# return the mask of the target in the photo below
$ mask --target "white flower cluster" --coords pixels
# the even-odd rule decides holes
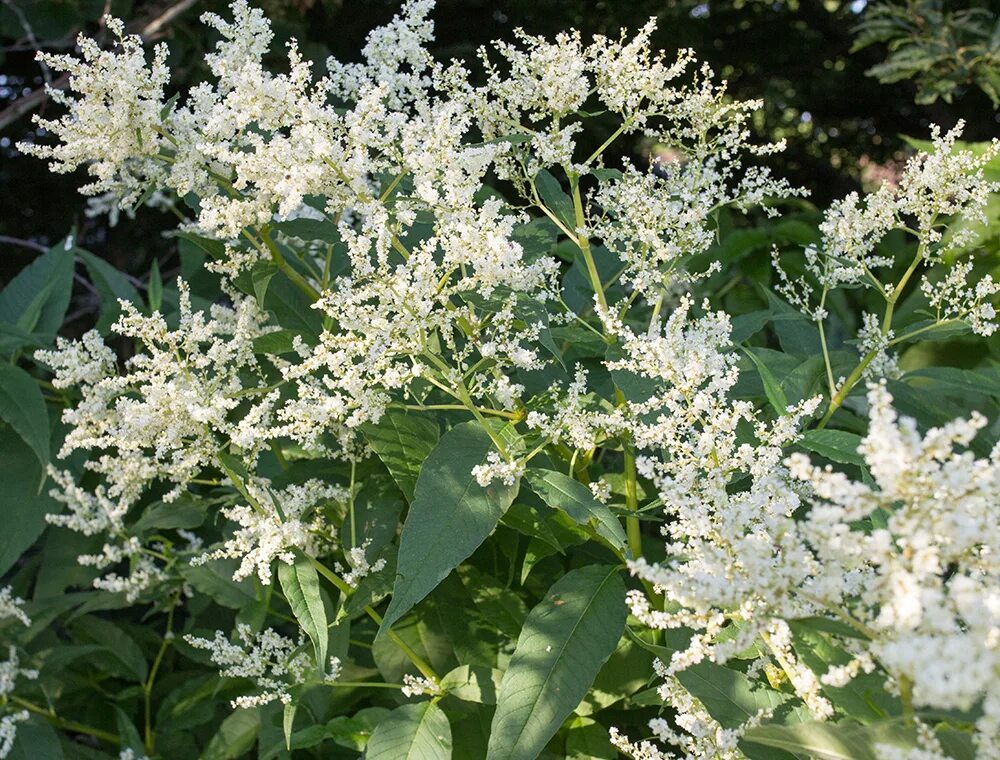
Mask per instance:
[[[69,73],[71,88],[81,95],[75,99],[64,90],[49,88],[47,93],[55,102],[68,107],[70,111],[57,121],[36,117],[39,126],[58,135],[62,142],[55,146],[20,143],[19,148],[26,153],[50,159],[53,172],[71,172],[84,165],[94,181],[80,190],[86,194],[112,193],[124,208],[135,203],[151,183],[164,181],[164,164],[157,159],[163,144],[162,112],[164,107],[164,89],[170,77],[166,64],[167,46],[163,43],[157,45],[152,63],[148,66],[139,36],[125,34],[121,20],[106,17],[105,26],[117,39],[117,51],[102,51],[96,42],[80,34],[78,44],[82,60],[70,55],[39,54],[39,60],[51,67]]]
[[[256,634],[247,624],[239,624],[235,632],[238,639],[236,643],[230,641],[223,632],[217,631],[213,640],[186,634],[185,641],[194,648],[209,651],[212,663],[220,667],[220,674],[225,677],[249,679],[255,683],[259,693],[240,696],[233,700],[233,707],[251,708],[275,701],[287,704],[291,701],[290,688],[303,683],[315,664],[303,645],[304,640],[295,641],[279,634],[270,628]],[[334,670],[339,672],[339,660],[334,665]]]
[[[914,238],[917,248],[912,267],[940,263],[945,255],[969,245],[976,237],[974,222],[986,222],[985,212],[990,194],[1000,190],[1000,183],[987,180],[983,172],[1000,152],[1000,141],[994,141],[987,150],[978,152],[956,146],[965,124],[961,121],[945,135],[934,125],[930,150],[918,153],[907,162],[898,185],[884,184],[862,200],[856,192],[830,205],[820,226],[822,241],[819,247],[807,247],[805,254],[805,277],[791,278],[781,267],[775,251],[775,261],[780,280],[778,289],[788,301],[819,322],[827,316],[825,293],[839,287],[873,287],[894,303],[900,294],[898,283],[885,282],[883,271],[897,263],[880,243],[891,230],[901,230]],[[977,334],[990,335],[995,330],[993,309],[988,299],[1000,290],[988,275],[970,287],[965,284],[972,263],[957,263],[941,282],[924,275],[921,286],[939,320],[952,319],[966,321]],[[959,217],[967,223],[956,227],[948,223]]]
[[[220,241],[225,260],[214,263],[231,304],[196,312],[181,281],[178,326],[124,303],[115,331],[138,346],[122,368],[96,332],[35,355],[55,372],[55,388],[78,388],[82,400],[63,417],[70,429],[61,455],[88,450],[88,490],[66,472],[53,470],[54,496],[69,508],[49,521],[109,541],[81,562],[107,571],[95,584],[136,599],[165,573],[158,551],[129,532],[130,511],[156,487],[169,503],[194,486],[233,487],[220,511],[236,525],[196,560],[239,559],[235,576],[270,584],[275,563],[337,552],[331,519],[355,496],[354,465],[371,454],[360,431],[394,405],[491,414],[519,424],[541,443],[570,447],[574,464],[606,443],[634,458],[634,470],[654,485],[663,506],[667,562],[630,561],[631,570],[665,605],[634,589],[627,598],[634,617],[651,628],[691,628],[690,644],[656,667],[675,717],[651,723],[652,734],[691,757],[737,758],[741,734],[770,716],[762,711],[737,728],[724,728],[682,686],[677,674],[706,659],[721,665],[754,644],[753,672],[777,670],[817,720],[837,714],[827,691],[876,672],[910,706],[965,710],[979,706],[977,749],[988,757],[1000,732],[1000,522],[997,518],[1000,450],[979,459],[968,448],[985,421],[979,414],[919,434],[915,422],[897,417],[880,378],[895,374],[893,308],[910,275],[969,241],[967,234],[945,234],[947,218],[978,219],[994,186],[982,174],[1000,144],[978,156],[955,145],[962,128],[933,133],[933,149],[910,160],[897,186],[836,202],[821,224],[822,243],[806,253],[804,278],[779,273],[785,298],[823,326],[828,291],[843,286],[869,285],[886,297],[886,318],[864,315],[855,383],[868,378],[870,427],[860,450],[873,482],[859,482],[786,451],[822,399],[798,397],[771,420],[749,400],[735,398],[740,372],[729,316],[678,291],[700,274],[686,267],[714,241],[713,213],[723,205],[740,209],[799,192],[750,162],[783,146],[753,143],[749,122],[759,103],[732,102],[706,68],[689,75],[690,52],[670,62],[650,51],[651,21],[629,40],[561,34],[552,41],[522,33],[480,54],[487,74],[481,85],[462,63],[438,64],[429,55],[431,0],[409,0],[391,24],[370,34],[361,63],[328,62],[329,77],[316,81],[292,42],[287,74],[271,74],[261,63],[274,35],[263,13],[234,0],[231,21],[205,14],[222,39],[207,60],[214,82],[197,85],[179,105],[165,105],[163,51],[148,68],[137,40],[121,34],[118,53],[81,41],[84,60],[48,59],[74,75],[69,115],[43,124],[63,141],[57,148],[27,147],[68,170],[85,164],[97,179],[86,191],[115,194],[126,205],[153,188],[199,196],[199,215],[188,231]],[[235,637],[185,638],[231,677],[253,679],[260,693],[235,700],[241,707],[288,701],[316,668],[301,641],[240,625]],[[259,357],[254,347],[274,329],[255,298],[237,295],[239,279],[278,272],[306,294],[323,329],[293,336],[290,352]],[[971,264],[959,263],[943,278],[925,277],[921,286],[937,322],[962,321],[983,336],[994,332],[996,283],[989,277],[970,283]],[[587,103],[619,117],[618,135],[637,132],[673,148],[680,160],[607,170],[600,150],[581,157],[576,142]],[[544,393],[528,395],[526,377],[551,361],[549,321],[580,324],[609,346],[600,382],[580,366]],[[567,238],[594,291],[594,319],[569,309],[559,287],[560,263],[530,246],[531,210]],[[817,674],[798,658],[793,620],[818,615],[836,617],[859,635],[847,644],[852,661]],[[347,459],[353,471],[349,488],[317,479],[278,489],[257,472],[262,452],[272,447],[281,466],[285,455]],[[518,482],[527,460],[499,445],[472,474],[481,485]],[[896,263],[878,244],[894,228],[915,234],[915,259],[898,284],[879,279]],[[306,218],[320,226],[325,241],[289,264],[282,222]],[[344,551],[347,587],[386,566],[364,543]],[[630,375],[649,392],[602,398],[605,371]],[[647,741],[635,745],[613,731],[614,745],[639,760],[669,757]],[[403,695],[439,694],[432,679],[405,676]],[[521,197],[511,202],[484,188],[490,176],[506,181]],[[619,272],[607,283],[593,260],[597,252]],[[625,284],[624,301],[610,304],[604,289]],[[608,480],[592,484],[596,499],[612,499]],[[840,401],[825,350],[832,411]],[[12,599],[0,592],[0,608],[21,619]],[[5,679],[22,675],[13,652]],[[652,307],[639,324],[630,306]],[[561,171],[572,197],[553,178]]]
[[[801,453],[786,459],[787,472],[760,445],[747,462],[726,442],[726,436],[710,430],[695,437],[705,448],[693,462],[676,441],[669,446],[678,459],[658,463],[650,472],[670,513],[668,555],[679,558],[661,567],[633,561],[631,570],[661,590],[676,612],[653,612],[640,592],[631,592],[632,613],[648,625],[662,628],[689,627],[697,631],[687,650],[678,652],[662,671],[666,678],[703,659],[724,662],[760,636],[800,697],[820,719],[833,714],[820,683],[839,686],[877,665],[917,706],[965,710],[982,703],[977,739],[986,754],[997,734],[1000,673],[1000,563],[1000,534],[995,495],[1000,475],[1000,451],[980,460],[965,449],[987,422],[978,413],[919,435],[914,420],[897,417],[884,385],[873,385],[869,393],[870,427],[860,449],[875,484],[855,482],[829,468],[817,468]],[[856,660],[819,677],[796,661],[787,620],[825,614],[845,619],[862,637],[851,641]],[[730,494],[725,487],[739,474],[751,475],[739,491]],[[730,620],[742,624],[736,637],[717,639]],[[724,413],[712,409],[706,418],[715,420]]]
[[[318,480],[311,480],[275,492],[263,483],[251,486],[256,496],[253,504],[222,508],[222,514],[241,526],[224,543],[221,547],[192,560],[192,564],[199,565],[212,560],[224,558],[237,558],[242,561],[232,577],[238,581],[256,572],[262,584],[271,584],[272,566],[276,560],[290,564],[294,563],[294,550],[298,549],[312,556],[332,547],[335,531],[326,521],[321,507],[326,502],[347,500],[345,488],[330,485]]]
[[[8,659],[0,663],[0,696],[6,704],[7,695],[11,694],[16,687],[18,678],[30,680],[38,679],[38,670],[21,668],[18,649],[11,645],[8,649]],[[30,716],[26,710],[8,712],[0,716],[0,759],[7,757],[13,749],[18,724],[27,720]],[[31,621],[23,609],[24,600],[14,596],[11,586],[0,588],[0,620],[15,619],[26,627],[31,627]]]
[[[417,696],[428,695],[440,695],[441,691],[440,687],[428,678],[415,676],[411,674],[405,674],[403,677],[403,686],[400,691],[405,697],[410,698]]]

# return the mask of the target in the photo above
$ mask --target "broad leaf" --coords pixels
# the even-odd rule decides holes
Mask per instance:
[[[899,748],[912,748],[916,746],[915,731],[898,723],[885,723],[867,726],[850,723],[803,723],[789,726],[767,725],[751,729],[743,736],[743,741],[784,750],[799,756],[806,756],[820,760],[879,760],[884,756],[878,749],[878,745],[887,745]]]
[[[415,487],[422,463],[436,446],[439,438],[439,430],[437,424],[425,416],[409,414],[402,410],[388,409],[378,423],[365,425],[362,429],[366,439],[385,466],[409,502],[413,501]]]
[[[71,297],[74,266],[74,249],[70,243],[55,246],[37,258],[14,277],[0,293],[0,321],[21,327],[26,331],[53,337],[62,324]]]
[[[39,487],[44,473],[36,455],[23,442],[20,436],[11,428],[3,427],[0,431],[0,448],[4,453],[0,461],[0,514],[0,573],[6,573],[41,534],[45,527],[45,514],[60,512],[61,504],[48,495],[44,486],[40,494]]]
[[[296,557],[294,564],[278,562],[278,577],[287,602],[300,626],[313,643],[318,668],[324,672],[326,667],[328,639],[327,618],[321,595],[317,571],[307,558],[301,555]]]
[[[0,363],[0,418],[12,426],[18,434],[34,453],[43,468],[48,465],[50,452],[50,432],[48,412],[39,385],[27,372],[12,364]]]
[[[108,262],[87,251],[79,250],[77,252],[83,261],[90,276],[91,281],[101,298],[101,314],[95,329],[105,335],[121,313],[120,300],[128,301],[140,307],[143,302],[138,291],[129,279]]]
[[[368,741],[365,751],[365,760],[449,760],[452,756],[452,745],[451,728],[447,717],[433,701],[424,701],[418,703],[406,704],[394,710],[380,722]]]
[[[435,588],[456,566],[471,555],[490,534],[517,494],[518,487],[495,482],[484,488],[478,484],[472,473],[474,467],[485,462],[493,447],[491,438],[476,421],[456,426],[444,436],[425,461],[415,487],[414,497],[401,534],[396,577],[391,601],[379,631],[384,631]]]
[[[61,760],[64,756],[57,734],[53,727],[39,717],[35,716],[28,721],[17,725],[13,746],[12,746],[6,760]]]
[[[551,587],[544,600],[529,613],[509,666],[501,684],[489,742],[488,760],[534,760],[587,692],[601,668],[615,649],[624,630],[627,613],[624,584],[618,567],[592,565],[569,572]]]
[[[726,728],[735,728],[755,716],[759,710],[773,710],[791,699],[790,695],[775,691],[753,681],[743,674],[727,667],[704,661],[678,672],[677,678],[687,691],[699,700],[712,717]]]
[[[593,530],[619,552],[628,555],[626,535],[620,523],[608,507],[596,500],[588,487],[565,474],[551,470],[529,470],[525,476],[531,488],[551,507],[561,510],[578,523]]]
[[[260,716],[258,710],[239,708],[226,717],[200,756],[200,760],[233,760],[242,756],[254,743],[260,730]]]
[[[798,440],[799,445],[806,449],[839,463],[845,464],[864,465],[864,459],[858,452],[858,448],[861,442],[861,437],[856,434],[844,431],[825,429],[806,430]]]

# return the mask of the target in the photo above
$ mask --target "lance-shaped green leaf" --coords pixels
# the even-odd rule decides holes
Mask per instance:
[[[432,700],[417,703],[406,704],[394,710],[380,722],[368,741],[364,756],[365,760],[449,760],[452,756],[452,742],[451,729],[447,716]]]
[[[28,373],[16,366],[0,362],[0,417],[12,427],[29,447],[44,468],[49,463],[50,443],[49,419],[45,403],[39,386]]]
[[[436,423],[425,417],[398,410],[388,409],[377,424],[366,424],[362,429],[366,439],[385,466],[409,502],[413,501],[415,487],[422,464],[438,442],[439,430]]]
[[[45,471],[39,464],[37,458],[25,445],[13,429],[4,427],[0,431],[0,448],[4,453],[0,460],[0,482],[3,486],[0,490],[0,573],[6,573],[44,530],[46,513],[60,512],[63,506],[49,495],[46,488],[39,489]]]
[[[74,267],[74,256],[72,242],[55,246],[37,258],[14,277],[0,293],[0,321],[17,326],[26,331],[53,337],[61,325],[71,297]]]
[[[260,731],[261,725],[260,715],[258,709],[237,709],[224,719],[217,732],[211,739],[200,756],[200,760],[227,760],[240,757],[252,747]]]
[[[278,574],[284,595],[298,623],[313,643],[317,666],[325,670],[328,639],[327,618],[321,595],[317,571],[305,556],[297,556],[293,565],[279,561]]]
[[[684,688],[701,702],[712,717],[726,728],[735,728],[754,717],[761,710],[774,710],[792,698],[791,696],[754,683],[745,675],[730,668],[706,661],[702,661],[681,671],[676,675]]]
[[[861,437],[856,434],[844,431],[829,429],[816,429],[805,431],[798,440],[799,445],[808,450],[821,455],[838,463],[847,464],[864,465],[864,459],[858,452],[858,448],[861,442]]]
[[[485,463],[494,446],[490,437],[477,422],[469,422],[457,426],[448,432],[425,460],[415,487],[414,497],[401,534],[396,577],[391,601],[379,631],[386,630],[436,587],[458,564],[469,557],[491,533],[516,496],[519,484],[511,486],[495,481],[486,487],[480,486],[472,473],[475,466]]]
[[[87,251],[77,249],[77,253],[85,264],[91,280],[101,299],[101,313],[96,328],[99,332],[106,333],[121,314],[120,300],[124,300],[140,306],[143,302],[137,289],[125,275],[106,261]]]
[[[786,414],[788,405],[787,398],[780,384],[766,364],[756,355],[752,351],[745,349],[744,352],[757,369],[764,387],[765,394],[775,412],[780,416]]]
[[[571,571],[550,588],[544,600],[529,612],[509,666],[501,683],[489,741],[488,760],[534,760],[587,692],[604,664],[615,649],[623,632],[627,615],[624,583],[618,568],[601,565],[593,565]]]
[[[579,524],[591,528],[619,552],[627,554],[627,537],[620,523],[613,513],[603,504],[595,499],[591,491],[582,483],[562,473],[551,470],[538,469],[528,471],[525,476],[532,489],[551,507],[562,511]]]
[[[898,748],[915,748],[917,744],[915,730],[896,721],[864,726],[853,723],[803,723],[789,726],[767,725],[753,728],[744,734],[743,741],[783,750],[798,756],[814,758],[818,760],[879,760],[885,755],[878,749],[879,745],[886,745]]]

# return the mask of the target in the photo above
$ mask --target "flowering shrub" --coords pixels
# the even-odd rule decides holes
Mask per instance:
[[[145,294],[67,239],[0,293],[0,311],[21,304],[4,349],[52,381],[7,364],[3,413],[26,471],[47,465],[49,528],[0,595],[10,649],[3,670],[0,756],[171,757],[257,757],[478,758],[1000,758],[1000,452],[996,419],[1000,374],[986,358],[999,288],[976,255],[977,227],[993,194],[1000,145],[962,146],[957,126],[909,161],[896,184],[834,203],[818,220],[763,164],[782,145],[756,143],[750,124],[758,102],[735,102],[688,50],[671,60],[649,49],[654,22],[621,39],[529,36],[483,51],[475,69],[429,56],[431,0],[409,0],[390,24],[371,33],[359,64],[329,60],[319,80],[291,42],[286,74],[263,67],[273,34],[263,14],[236,0],[229,19],[204,15],[221,38],[207,62],[214,79],[171,99],[165,48],[148,56],[114,19],[115,50],[80,40],[81,57],[44,55],[49,66],[72,74],[63,117],[39,121],[59,142],[22,145],[61,172],[85,168],[99,206],[131,208],[154,199],[182,216],[176,235],[184,272],[173,286],[152,272]],[[113,295],[102,330],[54,342],[76,255]],[[605,167],[604,149],[629,134],[670,146],[677,161]],[[62,406],[58,455],[49,465],[46,403]],[[592,153],[582,148],[598,111],[617,120]],[[966,347],[962,369],[935,346]]]

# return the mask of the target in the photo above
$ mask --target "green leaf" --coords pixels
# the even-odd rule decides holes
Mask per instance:
[[[756,715],[759,709],[772,710],[789,701],[792,697],[752,681],[743,674],[730,668],[704,661],[678,672],[677,678],[687,691],[702,702],[709,714],[725,728],[735,728]]]
[[[278,265],[271,261],[261,262],[254,266],[251,272],[252,289],[258,304],[262,306],[264,303],[268,287],[272,279],[279,271]]]
[[[395,709],[380,722],[368,741],[364,756],[365,760],[449,760],[452,755],[452,744],[451,729],[447,716],[432,700],[404,705]]]
[[[325,673],[328,639],[327,618],[320,590],[318,574],[315,568],[306,557],[298,555],[293,564],[278,561],[278,575],[284,595],[299,625],[313,643],[318,668]]]
[[[157,501],[149,505],[144,511],[142,515],[132,526],[131,533],[138,534],[149,530],[192,529],[202,525],[207,515],[208,505],[205,501],[188,495],[183,495],[179,498],[170,502]]]
[[[260,717],[257,709],[245,709],[239,708],[227,716],[200,756],[200,760],[234,760],[240,757],[252,747],[260,730]]]
[[[545,597],[529,614],[500,687],[496,712],[493,719],[487,760],[534,760],[587,692],[605,662],[615,649],[624,630],[627,613],[624,584],[618,567],[592,565],[569,572],[551,587]]]
[[[865,464],[864,458],[858,452],[858,448],[861,442],[861,437],[856,434],[844,431],[828,429],[807,430],[798,438],[798,443],[804,448],[839,463],[846,464],[861,465]]]
[[[37,258],[14,277],[0,293],[0,321],[23,328],[28,331],[53,337],[62,324],[71,296],[74,266],[73,244],[59,244]],[[26,322],[21,322],[28,313],[32,317]]]
[[[102,333],[106,333],[121,314],[120,300],[130,301],[138,306],[143,302],[135,286],[116,268],[104,260],[87,251],[77,249],[77,252],[85,264],[93,284],[101,297],[101,314],[95,329]]]
[[[750,350],[744,349],[744,353],[748,356],[756,367],[763,383],[765,394],[772,407],[779,416],[783,416],[787,413],[788,403],[786,396],[780,384],[766,364]]]
[[[99,617],[86,616],[78,619],[73,626],[73,630],[82,640],[101,645],[123,668],[125,672],[133,676],[136,682],[145,683],[148,673],[148,665],[142,650],[132,638],[116,625]]]
[[[494,450],[491,438],[477,422],[459,424],[445,435],[423,463],[414,491],[414,497],[401,534],[396,577],[392,598],[379,631],[385,631],[431,591],[460,563],[471,555],[490,534],[517,494],[518,486],[495,482],[484,488],[479,485],[472,473],[474,467],[485,462],[489,453]]]
[[[535,186],[541,199],[549,210],[572,232],[576,227],[575,211],[571,197],[565,192],[557,179],[548,171],[543,169],[536,174],[534,181]]]
[[[620,756],[617,750],[610,742],[608,729],[588,718],[578,717],[570,722],[566,736],[566,760],[615,760]]]
[[[147,289],[147,301],[151,311],[159,311],[163,304],[163,283],[158,261],[155,257],[152,262]]]
[[[326,735],[337,744],[359,752],[363,751],[375,729],[391,711],[383,707],[368,707],[358,711],[353,717],[339,716],[326,723]]]
[[[440,683],[441,688],[450,695],[462,700],[472,702],[484,704],[496,704],[498,691],[503,675],[502,671],[484,666],[462,665],[443,676]]]
[[[784,750],[800,756],[806,756],[820,760],[880,760],[882,754],[877,750],[876,745],[883,744],[901,748],[911,748],[916,746],[916,736],[914,730],[897,723],[883,723],[866,726],[850,723],[817,723],[813,722],[787,726],[767,725],[751,729],[744,734],[743,741]]]
[[[299,335],[309,344],[315,344],[317,337],[322,331],[322,317],[302,291],[283,272],[279,272],[269,279],[264,298],[263,308],[273,314],[278,325]]]
[[[39,493],[39,485],[42,481],[43,471],[36,454],[24,444],[22,439],[12,428],[4,427],[0,429],[0,451],[4,452],[0,460],[0,519],[0,573],[6,573],[42,533],[45,527],[45,514],[59,512],[62,506],[48,495],[44,488]]]
[[[501,633],[513,639],[518,636],[528,613],[525,603],[514,591],[499,584],[496,579],[470,566],[463,566],[457,571],[472,598],[474,609],[487,620],[491,622]]]
[[[882,721],[890,715],[899,715],[903,709],[900,700],[884,691],[884,678],[875,673],[861,673],[848,682],[846,686],[838,687],[823,684],[822,692],[836,707],[840,713],[865,724]],[[814,625],[792,622],[791,627],[794,635],[793,646],[796,653],[803,663],[815,673],[827,672],[832,666],[843,666],[852,661],[852,655],[834,644],[829,636]]]
[[[237,567],[237,561],[226,559],[208,562],[202,565],[194,565],[182,564],[179,569],[182,576],[195,590],[207,595],[220,605],[234,609],[240,609],[256,603],[257,597],[251,581],[247,579],[238,582],[231,579]]]
[[[28,721],[17,725],[14,742],[10,752],[7,756],[7,760],[62,760],[64,754],[59,742],[59,738],[53,727],[39,717],[33,717]]]
[[[596,500],[588,487],[565,474],[552,470],[532,469],[527,471],[525,477],[533,491],[551,507],[562,511],[579,524],[592,529],[620,553],[630,556],[627,546],[627,537],[620,523],[607,506]]]
[[[423,415],[409,414],[402,410],[388,409],[377,423],[363,426],[362,431],[367,441],[383,463],[409,502],[413,501],[415,487],[421,466],[438,442],[439,428],[435,422]]]
[[[295,237],[307,241],[320,241],[330,244],[340,243],[341,239],[337,225],[331,221],[316,219],[299,218],[276,223],[271,227],[275,231],[291,237]]]
[[[291,750],[292,735],[292,731],[294,724],[294,720],[297,710],[297,705],[293,702],[284,705],[282,720],[282,725],[286,749]]]
[[[38,384],[27,372],[12,364],[0,363],[0,417],[13,428],[34,453],[43,468],[49,463],[50,451],[50,434],[49,419],[44,399]]]

